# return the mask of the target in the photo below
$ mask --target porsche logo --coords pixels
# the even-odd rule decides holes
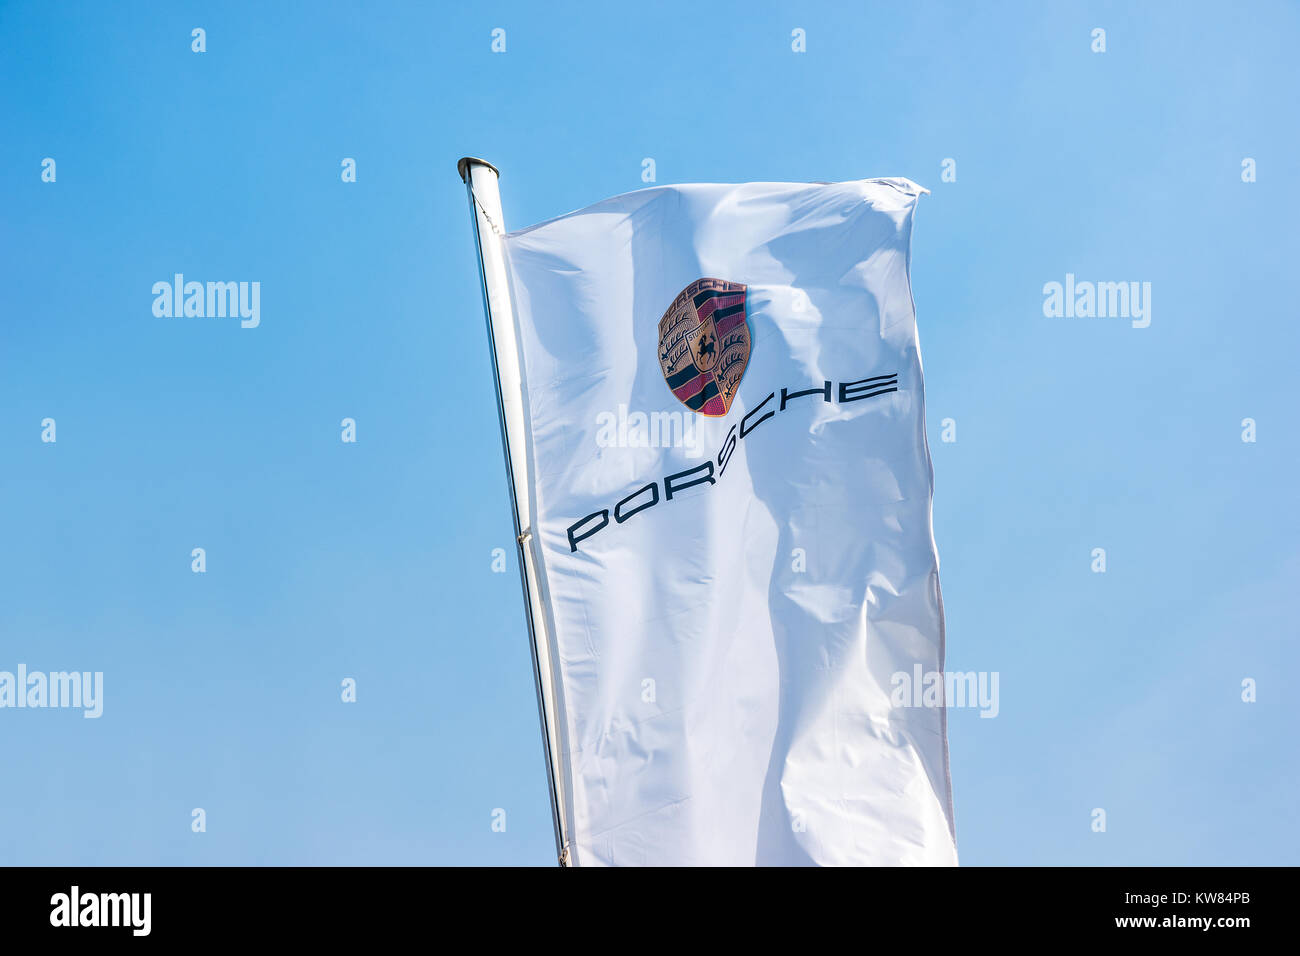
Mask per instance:
[[[686,407],[703,415],[719,417],[727,414],[749,361],[752,339],[746,316],[746,285],[713,278],[702,278],[690,284],[676,298],[659,323],[659,361],[668,387]]]

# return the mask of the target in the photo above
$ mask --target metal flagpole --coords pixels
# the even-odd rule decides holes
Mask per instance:
[[[563,867],[570,863],[566,818],[567,804],[563,794],[552,652],[544,606],[541,601],[528,481],[527,440],[516,324],[507,271],[504,242],[505,232],[499,190],[499,171],[483,159],[464,157],[457,162],[457,169],[468,190],[472,225],[477,246],[488,333],[492,356],[505,461],[509,486],[546,761],[558,860]]]

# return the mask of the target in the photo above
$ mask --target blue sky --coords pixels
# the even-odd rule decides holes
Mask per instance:
[[[550,864],[553,840],[466,198],[453,163],[472,153],[500,166],[507,224],[514,229],[640,186],[643,158],[654,158],[658,183],[908,177],[932,189],[917,217],[912,273],[925,367],[950,668],[1000,673],[1000,716],[954,710],[950,722],[958,843],[963,864],[1300,863],[1293,687],[1300,665],[1292,606],[1300,579],[1296,239],[1300,11],[1291,3],[1257,2],[1245,12],[1195,3],[607,4],[49,4],[0,3],[0,224],[0,669],[104,671],[104,716],[89,721],[73,710],[0,710],[0,864]],[[193,279],[261,282],[261,323],[153,316],[151,285],[180,271]],[[1151,323],[1043,316],[1043,286],[1070,273],[1082,280],[1151,282]],[[509,573],[492,573],[492,549],[510,552]],[[357,680],[357,703],[340,702],[342,678]],[[357,443],[339,440],[344,417],[356,419]],[[357,182],[340,181],[342,158],[356,159]],[[191,52],[192,28],[206,29],[206,53]],[[42,419],[56,419],[57,442],[41,442]],[[1258,702],[1241,701],[1242,679],[1257,681]],[[206,549],[207,572],[191,573],[194,547]],[[190,831],[194,807],[207,811],[207,832]],[[1106,548],[1107,573],[1090,570],[1095,547]],[[806,30],[807,53],[791,52],[793,29]],[[957,442],[941,442],[942,419],[956,421]],[[1106,833],[1090,829],[1095,807],[1107,810]],[[1241,441],[1243,418],[1257,422],[1257,442]],[[56,182],[41,181],[43,158],[56,160]],[[506,30],[506,53],[489,49],[496,27]]]

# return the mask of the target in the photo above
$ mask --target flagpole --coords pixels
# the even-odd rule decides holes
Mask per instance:
[[[568,866],[570,859],[567,831],[567,806],[561,782],[560,748],[552,649],[545,610],[541,597],[531,497],[529,493],[527,439],[517,330],[505,255],[505,231],[499,189],[499,171],[483,159],[463,157],[456,166],[467,188],[479,265],[513,519],[546,762],[557,855],[560,866]]]

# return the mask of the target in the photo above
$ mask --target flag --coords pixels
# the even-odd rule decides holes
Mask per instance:
[[[568,859],[577,865],[949,865],[956,859],[944,702],[899,689],[917,674],[943,674],[943,616],[931,519],[932,471],[926,436],[922,373],[909,272],[913,217],[922,188],[903,178],[833,184],[682,185],[642,189],[505,236],[505,246],[517,333],[526,440],[527,501],[551,666]]]

